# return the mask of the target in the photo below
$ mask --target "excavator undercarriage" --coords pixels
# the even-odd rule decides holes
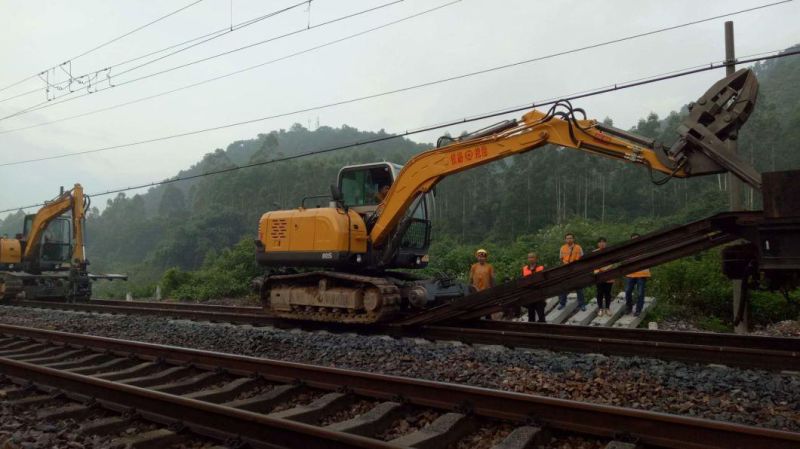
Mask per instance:
[[[365,324],[385,321],[407,315],[409,311],[422,310],[432,305],[463,297],[471,292],[466,285],[443,279],[415,279],[403,272],[387,272],[379,274],[359,274],[330,271],[316,271],[307,273],[269,275],[256,279],[254,287],[259,291],[265,309],[282,318],[345,323],[358,323]]]

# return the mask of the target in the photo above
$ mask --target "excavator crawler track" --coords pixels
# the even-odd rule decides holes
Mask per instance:
[[[281,318],[330,322],[367,324],[384,321],[397,315],[401,309],[402,299],[399,281],[384,277],[322,271],[315,272],[285,275],[274,275],[263,278],[261,289],[261,298],[265,309]]]
[[[5,273],[0,275],[0,300],[5,301],[10,301],[16,299],[19,294],[24,290],[23,280],[9,274]]]
[[[47,273],[33,275],[25,272],[0,272],[0,301],[8,302],[20,299],[77,302],[84,302],[91,299],[91,286],[87,278],[76,291],[72,290],[69,278],[61,273]]]

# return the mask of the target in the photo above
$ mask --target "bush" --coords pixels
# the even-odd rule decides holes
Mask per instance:
[[[783,295],[775,292],[753,291],[750,296],[751,310],[751,321],[755,324],[766,324],[781,321],[790,318],[796,319],[800,318],[800,303],[798,300],[799,292],[795,291],[787,298]]]
[[[731,281],[721,273],[721,253],[718,248],[699,255],[678,260],[653,269],[653,294],[659,300],[658,312],[663,315],[668,310],[670,316],[692,320],[701,328],[709,330],[725,329],[730,330],[733,321],[732,290]],[[762,325],[797,317],[800,310],[800,305],[796,299],[787,300],[781,293],[764,291],[750,291],[751,324]],[[791,298],[797,297],[798,292],[793,292]]]
[[[203,301],[214,298],[235,297],[247,296],[249,292],[251,280],[264,272],[256,263],[253,254],[253,246],[252,239],[245,238],[231,248],[222,251],[218,253],[212,252],[207,254],[203,264],[199,270],[189,272],[174,268],[167,270],[161,280],[163,296],[183,300],[198,300]]]
[[[671,262],[653,269],[652,288],[651,292],[659,301],[669,305],[672,312],[676,314],[678,318],[692,319],[698,316],[712,316],[719,317],[728,322],[732,321],[732,308],[731,303],[732,293],[730,281],[721,274],[721,259],[719,251],[712,250],[693,257],[689,257]]]
[[[587,254],[593,250],[599,237],[606,237],[610,245],[627,240],[632,232],[646,233],[658,227],[659,223],[647,220],[642,220],[626,224],[605,224],[592,221],[578,220],[570,224],[560,224],[541,229],[537,233],[522,235],[511,243],[489,239],[477,244],[463,244],[452,238],[446,237],[434,241],[430,251],[431,261],[429,267],[422,272],[429,275],[439,272],[445,272],[465,281],[468,276],[469,268],[475,261],[474,252],[479,248],[485,248],[489,253],[489,262],[494,266],[499,282],[520,277],[521,266],[526,262],[527,253],[532,251],[538,254],[540,263],[544,264],[546,268],[552,268],[560,264],[558,253],[564,239],[564,235],[569,232],[575,234],[577,240]]]
[[[731,332],[733,328],[732,324],[717,317],[712,316],[710,317],[701,317],[695,320],[697,326],[702,330],[713,332]]]
[[[166,271],[163,276],[160,284],[162,289],[162,293],[165,297],[169,297],[178,289],[183,286],[191,283],[192,277],[190,273],[183,271],[176,267],[174,267]]]

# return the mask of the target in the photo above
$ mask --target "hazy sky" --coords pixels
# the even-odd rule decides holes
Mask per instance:
[[[466,0],[374,32],[214,82],[136,104],[46,126],[11,132],[6,131],[88,112],[166,91],[278,58],[448,3],[444,0],[407,0],[378,10],[164,74],[0,121],[0,163],[100,148],[273,115],[395,89],[579,47],[768,3],[764,1],[584,1]],[[360,129],[396,132],[719,60],[724,56],[723,21],[734,20],[737,56],[782,49],[800,42],[800,3],[793,2],[740,15],[442,84],[350,104],[182,138],[68,158],[0,168],[0,210],[53,198],[59,187],[81,182],[89,193],[167,178],[201,159],[204,154],[234,141],[300,123],[308,127],[349,125]],[[74,58],[83,52],[187,4],[189,0],[152,1],[116,0],[0,0],[0,88],[70,59],[73,76],[94,71],[258,16],[296,4],[300,0],[207,0],[85,56]],[[387,3],[392,0],[313,0],[310,9],[305,5],[119,76],[146,59],[111,69],[111,80],[116,84],[165,69]],[[663,115],[700,95],[713,81],[725,75],[721,70],[577,101],[594,118],[612,117],[624,129],[652,111]],[[0,100],[40,87],[40,91],[0,103],[0,118],[47,100],[43,81],[37,78],[0,92]],[[419,141],[433,141],[442,131],[413,137]],[[455,134],[484,125],[477,123],[448,130]],[[56,68],[49,81],[63,81],[67,75]],[[82,94],[51,91],[65,99]]]

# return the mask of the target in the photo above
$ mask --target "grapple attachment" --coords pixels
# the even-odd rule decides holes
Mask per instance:
[[[715,83],[695,102],[688,105],[690,113],[677,130],[681,137],[666,151],[666,156],[674,166],[679,167],[693,175],[720,173],[729,171],[759,191],[761,187],[761,176],[752,166],[730,151],[728,141],[736,140],[739,130],[749,117],[754,108],[758,90],[758,83],[754,73],[749,69],[741,69]]]

